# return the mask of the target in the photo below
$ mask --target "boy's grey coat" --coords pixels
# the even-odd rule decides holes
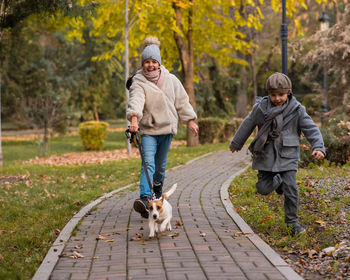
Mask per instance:
[[[325,149],[321,133],[311,118],[306,112],[305,107],[298,102],[296,102],[295,109],[290,112],[292,113],[285,117],[282,131],[279,137],[273,141],[267,141],[267,142],[264,148],[264,154],[261,158],[253,157],[253,169],[265,171],[278,172],[293,170],[297,170],[300,148],[299,140],[302,131],[312,148],[312,151],[317,150],[322,151],[325,155]],[[259,129],[263,125],[267,109],[267,105],[270,97],[266,96],[261,101],[254,105],[252,112],[246,117],[238,129],[230,145],[236,150],[240,150],[257,125]],[[291,98],[295,98],[293,95]]]

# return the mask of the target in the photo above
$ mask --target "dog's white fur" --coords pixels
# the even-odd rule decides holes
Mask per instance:
[[[170,221],[172,217],[172,207],[166,199],[172,195],[175,191],[177,187],[177,184],[174,184],[167,193],[163,194],[161,198],[154,200],[148,200],[149,206],[149,224],[150,232],[149,237],[154,237],[156,232],[158,232],[158,224],[160,224],[160,232],[164,232],[165,229],[170,230],[172,229]]]

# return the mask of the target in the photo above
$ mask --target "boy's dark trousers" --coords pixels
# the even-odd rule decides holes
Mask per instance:
[[[258,181],[256,184],[257,192],[263,195],[267,195],[274,191],[280,186],[284,194],[285,223],[289,224],[294,224],[298,222],[298,214],[297,216],[298,208],[298,189],[296,185],[296,171],[273,172],[263,171],[259,171],[258,176]]]

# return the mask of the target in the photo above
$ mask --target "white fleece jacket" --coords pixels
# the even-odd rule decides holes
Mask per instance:
[[[126,114],[129,121],[131,121],[131,116],[137,116],[139,122],[140,132],[142,134],[156,135],[169,134],[177,135],[178,115],[182,121],[185,122],[196,119],[197,117],[189,101],[188,95],[181,83],[176,76],[172,74],[162,66],[162,71],[164,71],[164,79],[161,88],[149,81],[141,73],[140,69],[133,78],[133,82],[130,88],[130,95],[129,102]]]

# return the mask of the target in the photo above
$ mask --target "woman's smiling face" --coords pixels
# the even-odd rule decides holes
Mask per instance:
[[[158,61],[154,59],[150,58],[149,58],[143,62],[143,71],[146,72],[150,72],[158,70],[160,67],[160,65]]]

